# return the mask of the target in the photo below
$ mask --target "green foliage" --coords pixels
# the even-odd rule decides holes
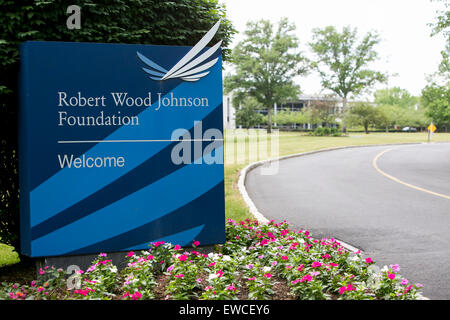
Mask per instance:
[[[291,111],[283,110],[274,115],[273,120],[275,122],[279,125],[283,125],[302,124],[307,123],[307,119],[305,115],[302,111]]]
[[[169,1],[147,0],[79,0],[76,4],[81,7],[81,29],[69,30],[66,26],[66,21],[69,16],[66,12],[68,6],[73,4],[73,1],[64,0],[60,1],[26,0],[17,1],[11,0],[0,0],[0,86],[0,182],[0,238],[6,243],[18,248],[19,223],[18,218],[18,199],[17,146],[18,81],[19,59],[18,44],[28,40],[51,41],[70,41],[116,43],[128,43],[164,45],[194,45],[220,18],[221,26],[213,41],[223,40],[223,52],[224,60],[228,60],[230,52],[227,48],[235,31],[227,17],[225,7],[216,0],[179,0]]]
[[[240,108],[236,110],[236,124],[241,126],[247,129],[255,126],[264,122],[264,117],[256,111],[259,107],[258,103],[255,99],[250,97],[243,101]]]
[[[406,89],[402,89],[398,87],[392,87],[394,88],[389,88],[377,90],[374,94],[374,103],[378,105],[386,105],[397,106],[405,108],[412,108],[419,102],[419,98],[411,95]]]
[[[363,125],[366,134],[370,133],[369,132],[369,126],[374,125],[378,125],[385,122],[385,116],[380,110],[369,103],[365,102],[357,102],[352,105],[350,109],[346,115],[346,122],[355,125]]]
[[[413,107],[403,107],[396,105],[385,105],[378,105],[377,108],[381,113],[381,116],[377,125],[384,127],[387,131],[390,128],[395,126],[400,127],[404,127],[408,126],[413,127],[424,127],[428,125],[430,120],[426,115],[424,107],[418,106],[417,109]]]
[[[336,123],[336,118],[337,102],[334,97],[324,97],[324,100],[318,100],[312,101],[309,108],[308,107],[309,112],[308,114],[311,121],[310,123],[318,123],[327,125]]]
[[[313,239],[308,230],[295,230],[286,222],[261,224],[256,221],[246,220],[238,223],[230,219],[226,223],[226,242],[207,254],[197,251],[194,241],[194,250],[187,251],[177,245],[158,243],[153,244],[150,250],[137,253],[129,252],[126,266],[121,272],[103,252],[93,261],[91,266],[84,272],[80,270],[66,279],[66,273],[61,269],[47,268],[39,270],[40,277],[29,284],[5,283],[0,284],[0,299],[14,300],[81,299],[108,300],[112,299],[143,300],[158,298],[181,300],[190,299],[225,300],[238,299],[261,300],[278,299],[280,296],[305,300],[330,299],[372,300],[377,299],[414,300],[420,297],[421,284],[412,284],[400,274],[400,267],[396,265],[385,266],[380,270],[371,258],[363,258],[360,252],[349,252],[334,238]],[[161,270],[157,267],[160,263],[159,258],[165,256],[168,260],[168,267]],[[282,282],[284,286],[276,288]]]
[[[311,134],[314,136],[329,136],[338,137],[342,135],[341,132],[339,132],[338,128],[332,127],[317,127]]]
[[[357,95],[366,89],[378,82],[384,82],[386,79],[386,75],[380,72],[372,70],[368,68],[369,63],[375,61],[378,55],[374,48],[380,41],[379,37],[376,33],[368,32],[358,43],[357,31],[356,27],[353,31],[350,27],[344,27],[342,32],[337,31],[334,26],[329,26],[322,29],[317,28],[313,29],[313,40],[310,45],[317,58],[313,63],[321,78],[321,82],[323,87],[330,90],[339,96],[344,99],[344,107],[349,94]]]
[[[277,29],[267,20],[262,20],[248,23],[245,33],[246,38],[237,45],[233,50],[231,57],[236,69],[235,74],[227,76],[224,81],[225,92],[235,90],[233,93],[241,97],[251,96],[268,111],[268,124],[270,133],[272,109],[274,103],[282,103],[291,98],[295,99],[300,90],[294,82],[293,77],[307,73],[303,63],[305,59],[298,49],[299,43],[294,33],[296,27],[285,18],[280,20]]]
[[[450,2],[447,0],[431,0],[434,2],[440,2],[444,3],[444,5],[445,9],[441,10],[437,10],[436,13],[437,15],[435,19],[435,22],[430,24],[432,28],[432,33],[431,35],[433,36],[440,33],[445,33],[443,34],[447,36],[447,38],[450,38],[450,10],[448,10],[450,7]]]
[[[431,118],[438,128],[441,126],[447,127],[450,126],[450,84],[444,85],[440,85],[433,83],[426,86],[422,91],[422,97],[421,101],[426,109],[425,114]]]

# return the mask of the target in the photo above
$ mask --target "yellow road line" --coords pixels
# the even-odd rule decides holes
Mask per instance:
[[[450,200],[450,196],[443,194],[438,193],[419,187],[405,182],[393,176],[388,174],[380,169],[377,164],[377,160],[384,154],[394,149],[391,148],[386,150],[385,150],[376,155],[376,157],[374,158],[372,163],[374,168],[381,174],[390,179],[396,182],[411,188],[430,194]]]

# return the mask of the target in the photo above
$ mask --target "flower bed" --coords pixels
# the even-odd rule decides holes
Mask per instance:
[[[292,230],[287,222],[262,224],[248,220],[237,223],[228,219],[226,226],[227,240],[225,244],[216,246],[214,252],[202,253],[198,242],[193,242],[193,250],[186,250],[179,246],[161,242],[153,243],[148,250],[139,253],[131,252],[127,253],[128,265],[121,272],[108,259],[107,254],[101,253],[88,269],[68,278],[64,270],[51,267],[40,271],[41,277],[29,284],[19,284],[3,283],[0,289],[0,299],[12,299],[16,300],[31,299],[122,299],[132,300],[151,299],[198,299],[215,300],[248,299],[252,300],[285,299],[302,299],[307,300],[330,299],[416,299],[420,297],[420,284],[411,284],[399,274],[400,269],[398,265],[386,266],[380,270],[372,259],[362,257],[360,252],[349,252],[334,239],[314,239],[307,230]]]

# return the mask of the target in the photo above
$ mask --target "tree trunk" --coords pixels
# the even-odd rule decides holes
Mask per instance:
[[[272,110],[269,106],[268,111],[268,122],[267,133],[270,134],[272,133]]]
[[[344,97],[343,98],[342,104],[343,102],[342,111],[342,116],[343,114],[342,121],[342,132],[345,133],[347,132],[347,128],[345,123],[344,120],[344,115],[346,111],[347,103],[347,99],[348,98]]]
[[[369,134],[369,132],[368,128],[369,124],[368,123],[364,123],[364,129],[366,134]]]

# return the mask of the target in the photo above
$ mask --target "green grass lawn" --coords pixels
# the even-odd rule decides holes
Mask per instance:
[[[333,147],[359,145],[408,143],[416,143],[427,142],[427,133],[371,133],[367,135],[363,133],[353,133],[348,136],[342,137],[319,137],[309,136],[302,133],[282,132],[279,136],[279,156],[311,151]],[[249,162],[248,152],[249,146],[248,140],[245,140],[246,151],[245,154],[238,154],[237,149],[235,153],[239,155],[236,160],[240,163],[230,163],[229,159],[226,159],[225,170],[225,197],[226,217],[238,221],[248,218],[252,218],[241,196],[237,186],[240,170],[246,166]],[[9,265],[18,262],[18,257],[11,247],[0,243],[0,266]],[[433,135],[433,142],[450,141],[450,133],[437,133]],[[262,160],[273,157],[268,155],[253,160]],[[269,135],[261,139],[270,139]],[[227,144],[225,144],[225,149],[227,148]],[[270,155],[270,147],[268,152]]]

